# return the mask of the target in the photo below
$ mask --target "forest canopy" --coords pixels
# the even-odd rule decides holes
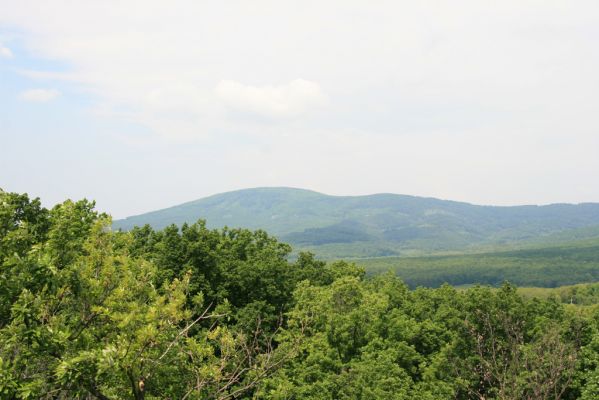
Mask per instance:
[[[208,229],[203,221],[155,230],[146,225],[126,232],[112,231],[110,217],[95,210],[94,202],[68,200],[49,209],[27,195],[0,191],[0,399],[495,399],[595,399],[599,397],[599,314],[594,306],[580,307],[563,304],[556,295],[547,298],[523,297],[507,282],[498,289],[478,286],[461,291],[449,286],[411,289],[392,273],[367,277],[359,265],[342,261],[326,263],[305,252],[290,262],[291,248],[263,231],[240,229]]]

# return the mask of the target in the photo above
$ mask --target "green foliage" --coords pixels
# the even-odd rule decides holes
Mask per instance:
[[[368,277],[360,266],[343,261],[326,263],[302,251],[290,262],[291,248],[261,230],[209,229],[203,221],[157,231],[147,226],[127,232],[111,232],[109,217],[95,212],[93,201],[65,202],[49,210],[24,195],[0,192],[0,398],[5,399],[344,399],[595,399],[599,394],[599,312],[592,306],[581,308],[563,304],[569,296],[571,303],[594,304],[596,285],[562,288],[544,297],[525,295],[506,283],[500,289],[476,286],[459,291],[448,285],[413,290],[392,272]],[[541,251],[538,256],[568,260],[568,251]],[[570,257],[581,263],[595,254],[591,246]],[[523,253],[511,254],[517,260]]]
[[[517,291],[522,295],[530,298],[535,297],[547,299],[554,298],[565,304],[571,304],[581,306],[589,306],[599,304],[599,283],[589,283],[585,284],[569,285],[554,288],[520,287]]]
[[[306,229],[302,232],[294,232],[283,236],[283,239],[300,246],[310,245],[317,246],[333,243],[348,243],[363,242],[375,239],[365,232],[365,227],[351,221],[342,221],[342,222],[329,226],[321,228],[312,228]]]
[[[148,228],[126,233],[111,233],[109,219],[93,210],[94,204],[85,200],[77,202],[67,201],[49,210],[42,208],[38,200],[29,200],[27,196],[1,192],[2,235],[0,239],[0,275],[2,282],[0,290],[0,392],[3,398],[166,398],[227,398],[252,389],[260,377],[285,355],[274,354],[272,335],[280,324],[280,317],[291,300],[294,282],[318,274],[310,264],[326,267],[309,257],[302,262],[311,273],[295,274],[286,259],[290,248],[259,231],[234,230],[210,231],[202,223],[156,232]]]
[[[412,287],[421,286],[437,287],[445,283],[458,286],[462,285],[483,284],[498,286],[507,281],[523,286],[544,287],[555,287],[580,283],[599,281],[599,244],[594,240],[565,245],[521,250],[464,255],[425,257],[397,257],[366,259],[358,261],[370,275],[390,270],[393,271]]]

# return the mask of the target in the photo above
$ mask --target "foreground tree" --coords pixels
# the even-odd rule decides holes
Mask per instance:
[[[514,400],[521,399],[560,399],[564,397],[574,378],[584,327],[578,319],[569,319],[562,306],[554,302],[526,301],[516,293],[515,287],[505,285],[497,291],[486,288],[474,288],[464,295],[464,305],[467,311],[459,334],[453,342],[448,359],[448,365],[456,382],[461,397],[483,400],[488,399]]]
[[[111,399],[132,398],[204,398],[227,399],[249,390],[280,365],[294,351],[291,345],[276,351],[271,335],[256,322],[252,331],[240,331],[224,323],[231,317],[231,308],[226,299],[221,304],[205,303],[202,292],[191,293],[192,269],[158,285],[159,269],[143,257],[133,257],[130,252],[134,238],[127,234],[115,234],[110,231],[110,219],[93,211],[93,203],[68,201],[48,212],[40,207],[36,199],[29,205],[24,197],[3,199],[2,274],[4,285],[2,294],[3,316],[0,328],[0,398],[86,398]],[[38,235],[29,221],[38,221],[46,229]]]

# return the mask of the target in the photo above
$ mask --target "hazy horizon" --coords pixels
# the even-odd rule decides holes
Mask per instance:
[[[588,1],[557,2],[515,1],[488,3],[462,0],[451,2],[361,2],[265,1],[206,4],[189,1],[158,1],[52,2],[0,0],[0,188],[41,197],[45,205],[84,197],[96,200],[99,209],[122,218],[241,188],[275,186],[304,188],[332,195],[361,195],[385,192],[446,199],[484,205],[510,205],[599,202],[599,122],[595,116],[599,105],[599,3]]]

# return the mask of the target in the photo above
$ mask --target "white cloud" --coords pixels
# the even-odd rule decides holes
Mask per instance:
[[[62,94],[60,91],[51,89],[30,89],[20,93],[19,98],[25,101],[34,102],[47,102],[53,100]]]
[[[215,87],[215,93],[224,103],[228,107],[234,110],[272,118],[291,117],[296,117],[314,108],[324,106],[328,99],[318,84],[302,79],[296,79],[288,83],[277,86],[252,86],[229,80],[223,80]]]
[[[0,43],[0,57],[5,58],[13,58],[13,54],[11,50],[7,47]]]
[[[19,27],[24,48],[38,56],[58,60],[68,66],[64,71],[26,71],[28,76],[77,84],[94,95],[107,109],[128,110],[132,120],[161,134],[164,125],[196,125],[202,129],[187,129],[205,135],[221,131],[245,113],[271,118],[288,119],[290,123],[316,123],[312,118],[298,119],[328,101],[326,120],[318,120],[328,128],[343,129],[357,125],[364,130],[398,132],[446,129],[447,125],[469,125],[479,120],[513,129],[547,115],[585,127],[595,122],[593,111],[597,105],[599,54],[596,44],[599,8],[594,1],[551,2],[547,4],[514,0],[493,3],[458,0],[451,2],[405,2],[383,1],[377,7],[361,2],[334,0],[327,2],[307,1],[299,8],[288,2],[257,0],[258,5],[214,3],[208,7],[200,2],[176,0],[172,2],[109,0],[93,4],[63,0],[49,2],[0,0],[0,24]],[[547,129],[555,129],[555,121],[547,121]],[[177,135],[173,128],[165,135]]]

